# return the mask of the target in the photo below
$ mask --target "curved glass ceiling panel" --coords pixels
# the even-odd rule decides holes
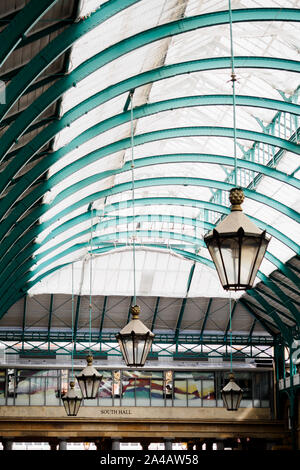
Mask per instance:
[[[91,221],[98,225],[92,233],[97,239],[94,251],[115,243],[115,251],[95,257],[95,275],[104,280],[101,285],[93,286],[94,293],[101,295],[132,295],[132,230],[140,230],[137,240],[143,246],[138,251],[138,295],[185,296],[192,260],[164,251],[168,247],[182,246],[187,254],[195,254],[203,242],[204,233],[223,216],[212,209],[209,203],[229,207],[228,192],[213,187],[179,184],[155,184],[135,189],[135,198],[145,200],[145,204],[135,206],[135,215],[141,219],[132,222],[132,206],[111,209],[111,205],[131,200],[133,195],[130,185],[133,175],[130,166],[132,152],[128,145],[116,150],[112,146],[107,155],[89,162],[90,154],[123,139],[130,139],[132,129],[135,136],[171,128],[207,126],[233,128],[233,111],[231,102],[221,105],[217,97],[232,94],[230,61],[225,68],[182,74],[161,80],[159,74],[155,81],[136,88],[133,97],[134,112],[146,105],[181,97],[215,95],[212,105],[178,107],[171,104],[169,109],[136,118],[131,125],[129,112],[126,121],[124,114],[131,109],[128,97],[129,85],[117,96],[110,94],[107,99],[60,131],[55,138],[54,149],[64,152],[64,156],[50,168],[47,175],[51,188],[44,197],[43,204],[49,204],[49,210],[42,215],[40,223],[48,222],[37,238],[37,261],[31,272],[36,278],[54,267],[76,260],[76,290],[86,294],[88,289],[88,246]],[[264,68],[246,65],[251,57],[299,60],[298,39],[298,23],[281,21],[256,21],[233,23],[234,53],[242,58],[236,67],[237,80],[236,89],[237,96],[260,98],[260,106],[236,106],[237,128],[277,137],[292,142],[299,120],[295,115],[264,107],[264,98],[298,104],[299,74],[285,70],[269,68],[266,60]],[[75,106],[113,85],[142,73],[182,62],[230,57],[229,23],[186,32],[147,44],[109,62],[64,93],[60,109],[61,117]],[[151,28],[187,17],[229,9],[227,1],[214,2],[142,0],[97,27],[75,43],[71,51],[69,71],[75,70],[80,64],[122,40]],[[174,137],[135,145],[133,156],[136,161],[146,157],[200,153],[233,157],[233,138],[222,135],[181,136],[179,131]],[[204,162],[174,161],[167,163],[134,167],[134,181],[176,177],[197,178],[233,184],[233,166]],[[260,143],[243,137],[238,140],[237,158],[278,169],[287,175],[299,176],[298,155],[282,150],[279,146]],[[299,190],[282,181],[260,175],[258,170],[238,169],[238,184],[280,202],[295,211],[299,211]],[[247,198],[243,206],[245,213],[276,229],[299,245],[300,239],[298,223],[272,206]],[[209,265],[210,257],[203,245],[199,252],[208,263],[197,263],[188,296],[228,296],[221,288],[215,271]],[[65,267],[45,277],[31,288],[30,293],[70,291],[70,267]],[[267,276],[276,269],[272,255],[284,264],[296,252],[274,236],[268,248],[269,258],[262,261],[261,272]],[[234,9],[257,8],[278,8],[278,4],[271,0],[264,3],[235,1]],[[83,0],[80,15],[87,15],[104,2]],[[92,126],[118,115],[114,124],[97,133]],[[129,185],[124,191],[112,195],[109,190],[124,182]],[[178,198],[191,199],[191,206],[167,203]],[[297,8],[297,2],[285,1],[281,8]],[[97,217],[82,219],[92,209],[99,211]],[[67,153],[67,145],[74,140],[76,147]],[[165,198],[166,204],[155,204],[156,198]],[[115,217],[128,217],[128,221],[111,221]],[[195,208],[192,201],[204,201],[207,205],[200,203]],[[177,217],[176,221],[165,220],[171,216]],[[153,216],[165,216],[160,221]],[[199,222],[188,223],[184,218]],[[96,198],[89,197],[102,191]],[[144,219],[152,215],[152,220]]]

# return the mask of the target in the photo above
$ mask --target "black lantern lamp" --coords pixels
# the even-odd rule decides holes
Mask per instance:
[[[96,398],[100,384],[102,380],[102,376],[92,365],[93,361],[93,357],[89,354],[87,357],[87,365],[80,374],[76,376],[79,385],[84,399],[92,399]]]
[[[122,354],[127,366],[137,367],[144,366],[147,357],[151,348],[153,340],[155,335],[139,320],[140,307],[136,305],[130,308],[132,319],[116,336],[119,343]]]
[[[239,407],[242,397],[243,391],[239,386],[234,380],[234,376],[232,372],[229,376],[229,382],[224,387],[221,391],[221,395],[223,400],[224,405],[228,411],[237,411]]]
[[[68,416],[77,416],[80,406],[81,406],[82,398],[81,394],[79,395],[75,390],[75,383],[76,382],[72,381],[70,383],[70,387],[67,393],[64,395],[62,397],[63,404],[66,412]]]
[[[252,288],[254,281],[270,240],[265,231],[260,230],[242,211],[241,205],[244,200],[244,194],[242,188],[233,188],[230,192],[231,212],[213,231],[207,234],[204,239],[213,261],[222,285],[225,290],[233,290],[231,291],[246,290]]]

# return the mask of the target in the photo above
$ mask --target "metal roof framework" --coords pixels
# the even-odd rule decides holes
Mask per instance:
[[[161,297],[182,299],[175,319],[158,334],[170,329],[169,343],[184,344],[182,329],[186,314],[186,303],[206,296],[208,302],[200,329],[194,335],[202,343],[211,313],[212,294],[206,294],[207,284],[201,289],[201,276],[217,276],[203,241],[203,234],[214,227],[229,210],[228,193],[233,184],[234,161],[231,150],[234,131],[231,124],[232,102],[229,81],[231,63],[229,55],[229,14],[226,0],[216,7],[210,2],[203,3],[192,0],[154,1],[150,7],[145,0],[20,1],[14,12],[5,4],[1,10],[0,57],[3,100],[1,104],[0,253],[0,332],[6,340],[13,311],[25,302],[13,338],[25,340],[25,332],[39,320],[25,308],[28,295],[50,295],[50,303],[62,291],[56,287],[61,284],[71,298],[70,271],[72,265],[79,264],[75,290],[78,300],[87,293],[87,281],[80,284],[79,279],[87,278],[91,249],[95,260],[95,271],[109,278],[111,270],[100,271],[104,260],[128,264],[133,235],[137,233],[141,274],[146,269],[150,254],[159,266],[175,257],[177,277],[174,289],[164,290],[168,282],[152,281],[162,287],[139,292],[157,300],[149,326],[155,326]],[[286,1],[280,9],[271,1],[253,7],[250,1],[233,1],[232,17],[237,52],[235,66],[239,76],[239,92],[236,99],[239,116],[237,134],[239,149],[237,165],[239,182],[246,195],[245,212],[259,226],[272,235],[272,242],[254,288],[236,300],[235,318],[253,317],[246,337],[252,339],[259,324],[271,337],[280,335],[289,346],[299,334],[299,164],[298,123],[299,65],[297,43],[300,15],[297,1]],[[136,187],[136,216],[132,218],[131,141],[130,131],[131,117],[129,94],[134,89],[133,107]],[[120,294],[117,282],[94,293],[104,299],[118,295],[131,296],[131,284]],[[60,340],[59,332],[50,333],[53,308],[49,308],[47,339]],[[227,307],[224,303],[222,339],[226,342],[228,330]],[[215,299],[227,296],[216,289],[216,279],[211,281],[211,291],[216,291]],[[106,321],[103,306],[99,340]],[[104,334],[111,334],[114,325],[108,323]],[[122,285],[130,273],[124,269]]]

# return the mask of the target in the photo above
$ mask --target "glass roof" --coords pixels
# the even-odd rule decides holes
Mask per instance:
[[[75,264],[75,293],[88,294],[90,287],[90,255],[93,254],[93,295],[133,295],[133,236],[136,231],[137,295],[176,297],[225,297],[202,237],[229,210],[228,191],[233,184],[233,118],[229,23],[206,26],[155,40],[132,40],[129,47],[129,38],[145,31],[198,15],[228,10],[228,1],[168,0],[142,0],[112,17],[77,40],[71,50],[68,73],[72,73],[98,54],[100,67],[63,94],[60,110],[61,117],[68,115],[78,104],[86,103],[85,112],[56,135],[53,151],[63,155],[49,169],[47,176],[51,188],[45,195],[43,201],[49,208],[40,219],[41,230],[36,240],[35,263],[32,269],[30,294],[71,293],[71,263]],[[298,107],[299,77],[289,62],[299,61],[299,22],[277,20],[275,13],[269,12],[264,20],[235,22],[235,9],[297,8],[299,1],[248,1],[233,1],[233,37],[236,71],[238,184],[247,190],[243,211],[273,236],[260,269],[261,274],[267,276],[299,252],[300,235],[299,224],[299,158],[297,152]],[[98,0],[82,0],[79,16],[91,15],[105,3]],[[189,290],[187,286],[194,261],[196,266]],[[133,88],[132,119],[129,93]],[[276,65],[270,65],[269,59],[277,59]],[[134,212],[132,184],[134,176]],[[133,157],[135,165],[132,172],[131,161]]]

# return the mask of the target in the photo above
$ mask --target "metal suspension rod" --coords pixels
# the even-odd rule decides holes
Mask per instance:
[[[91,322],[92,304],[92,259],[93,255],[92,248],[93,235],[92,237],[93,223],[92,214],[93,212],[91,210],[91,224],[90,243],[90,274],[89,279],[90,277],[89,296],[89,355],[91,352]]]
[[[72,317],[71,321],[72,335],[72,348],[71,352],[72,370],[72,381],[74,381],[74,263],[72,263],[72,306],[72,311],[71,309]]]
[[[233,371],[232,362],[233,362],[232,359],[233,354],[232,353],[232,308],[231,299],[231,292],[230,290],[229,301],[229,322],[230,340],[230,369],[231,373]]]
[[[135,242],[136,238],[135,221],[135,188],[134,181],[135,183],[134,176],[134,140],[133,117],[133,96],[134,90],[130,90],[131,113],[131,163],[132,185],[132,209],[133,219],[132,223],[133,227],[133,234],[132,238],[133,242],[133,276],[134,288],[133,305],[136,305],[136,265]]]
[[[230,38],[231,60],[231,75],[232,89],[233,111],[233,123],[234,145],[234,158],[235,162],[234,181],[235,187],[237,187],[237,154],[236,131],[236,100],[235,85],[236,79],[234,63],[234,57],[233,38],[232,17],[231,0],[228,0],[229,6],[229,14],[230,34]]]

